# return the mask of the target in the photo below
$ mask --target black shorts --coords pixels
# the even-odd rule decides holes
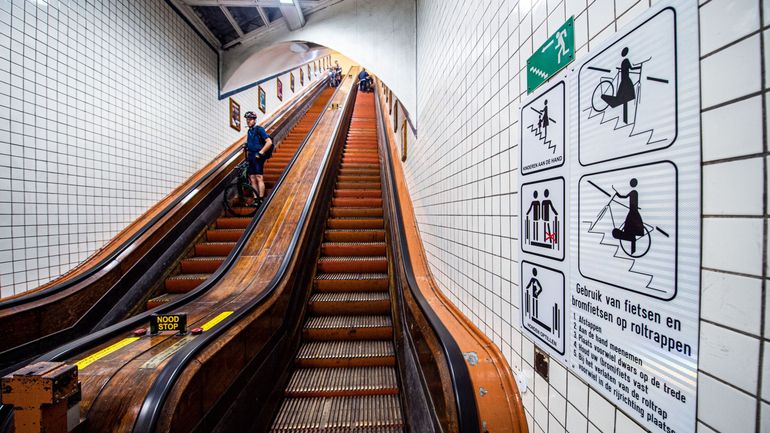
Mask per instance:
[[[248,167],[247,172],[248,175],[262,175],[264,171],[264,167],[265,159],[264,157],[259,159],[256,158],[256,153],[249,152],[247,156]]]

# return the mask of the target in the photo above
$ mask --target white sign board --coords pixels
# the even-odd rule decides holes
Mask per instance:
[[[521,212],[520,250],[521,317],[522,329],[537,345],[562,361],[593,388],[651,432],[695,432],[700,280],[700,114],[697,1],[661,1],[625,28],[586,55],[571,68],[524,102],[520,114],[522,169],[519,176]],[[547,98],[548,134],[546,139],[543,118]],[[566,128],[562,139],[556,124]],[[560,89],[567,91],[562,105]]]

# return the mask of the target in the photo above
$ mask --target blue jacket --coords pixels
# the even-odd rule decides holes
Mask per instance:
[[[365,71],[361,71],[358,76],[359,80],[363,80],[367,78],[370,75]]]
[[[271,138],[267,133],[265,129],[259,125],[255,125],[255,126],[249,129],[247,135],[247,141],[246,146],[248,151],[252,153],[259,152],[264,146],[268,138]],[[272,146],[268,152],[270,155],[272,152]]]

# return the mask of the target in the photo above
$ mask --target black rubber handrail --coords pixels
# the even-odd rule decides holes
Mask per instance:
[[[229,270],[244,247],[246,242],[272,201],[274,195],[278,191],[322,116],[319,115],[312,127],[268,195],[239,240],[224,261],[222,265],[200,285],[180,298],[176,300],[144,312],[60,347],[39,357],[35,361],[63,361],[110,339],[119,334],[135,329],[148,319],[151,314],[168,313],[175,310],[206,292],[218,282]],[[326,103],[327,108],[333,96]]]
[[[51,287],[16,298],[0,301],[0,309],[9,308],[35,301],[47,296],[60,292],[76,285],[90,278],[110,264],[114,259],[122,254],[130,246],[170,212],[191,193],[205,182],[223,166],[235,156],[243,151],[238,147],[201,178],[170,203],[158,214],[149,221],[137,232],[121,244],[118,248],[89,269],[74,277]],[[267,125],[268,128],[274,125],[282,115],[301,103],[302,98],[298,98],[296,101],[280,110],[280,114]],[[317,82],[322,84],[328,80],[324,78]],[[308,89],[308,93],[315,90],[315,86]]]
[[[301,233],[305,226],[313,203],[319,190],[319,184],[330,163],[330,156],[344,119],[342,116],[330,138],[330,143],[324,156],[324,164],[318,172],[314,181],[311,194],[306,201],[301,215],[284,258],[278,271],[268,284],[266,289],[247,304],[240,308],[221,322],[218,326],[192,341],[186,345],[172,357],[154,381],[143,403],[135,422],[133,432],[146,433],[154,432],[164,404],[174,385],[190,362],[195,359],[197,354],[235,324],[243,317],[251,312],[263,303],[267,298],[271,296],[285,276],[287,269]],[[343,115],[355,92],[352,88],[341,108]],[[308,135],[309,138],[318,122],[316,122]],[[341,82],[334,94],[343,84]],[[333,96],[327,105],[333,101]]]
[[[394,210],[393,215],[397,233],[399,256],[397,261],[401,263],[408,287],[410,291],[437,337],[447,364],[457,410],[459,433],[480,432],[480,426],[474,388],[467,366],[466,361],[458,344],[432,308],[419,289],[411,262],[411,256],[406,237],[402,215],[403,210],[394,180],[395,172],[386,134],[387,128],[383,122],[379,98],[379,92],[375,92],[377,100],[376,108],[381,132],[380,149],[387,161],[386,167],[388,171],[388,188],[384,188],[387,194],[392,196]]]

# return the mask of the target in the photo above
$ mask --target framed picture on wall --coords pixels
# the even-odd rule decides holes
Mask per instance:
[[[276,84],[277,88],[276,89],[277,93],[276,94],[279,101],[283,101],[283,87],[282,82],[280,78],[276,78]]]
[[[229,101],[230,127],[240,132],[241,128],[240,105],[230,97]]]
[[[407,130],[407,120],[405,119],[402,123],[402,149],[401,162],[406,161],[407,157],[407,141],[408,137]]]
[[[304,86],[304,73],[302,68],[300,68],[299,71],[299,76],[300,86]]]
[[[264,114],[266,111],[266,94],[264,90],[261,86],[258,86],[258,104],[259,110],[263,112]]]
[[[312,76],[311,77],[311,72],[310,65],[308,64],[306,65],[307,69],[307,73],[308,81],[310,81]]]
[[[290,73],[290,89],[293,94],[295,90],[295,81],[293,73],[294,72]]]
[[[389,108],[388,112],[392,115],[393,109],[393,100],[392,93],[389,89],[388,91],[388,99],[387,97],[388,103],[388,108]]]
[[[393,124],[394,132],[398,132],[398,123],[399,125],[398,116],[399,112],[398,107],[399,102],[396,100],[393,105]]]

